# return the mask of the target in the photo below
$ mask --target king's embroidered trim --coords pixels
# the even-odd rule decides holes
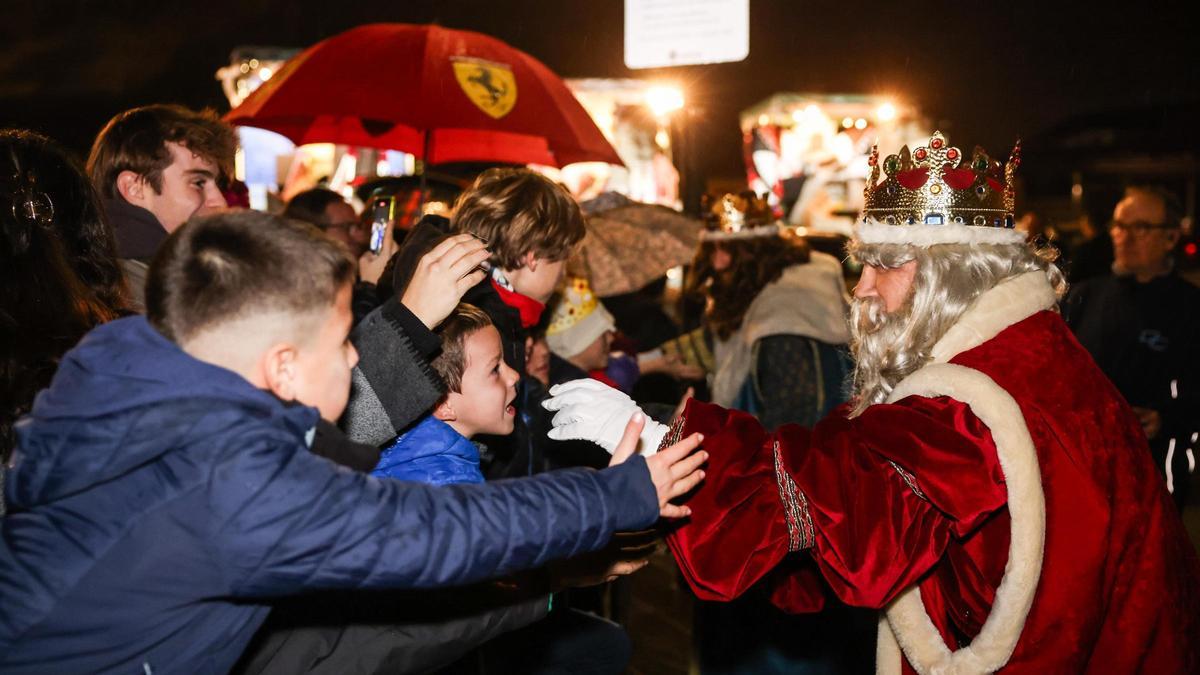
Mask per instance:
[[[661,451],[679,442],[686,422],[686,413],[681,413],[678,417],[674,419],[668,431],[664,436],[657,450]]]
[[[914,476],[899,466],[896,462],[889,460],[889,464],[894,468],[901,478],[917,497],[925,501],[929,501],[927,497],[919,487]]]
[[[811,548],[815,543],[815,532],[806,496],[800,491],[792,478],[783,467],[779,444],[777,440],[774,444],[774,465],[778,491],[783,505],[788,534],[789,551],[796,551]]]

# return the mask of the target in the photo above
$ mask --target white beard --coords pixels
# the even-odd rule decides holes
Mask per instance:
[[[914,350],[908,343],[918,331],[912,331],[912,303],[908,302],[894,312],[887,312],[882,298],[854,298],[851,304],[851,351],[855,363],[852,417],[859,415],[866,407],[884,401],[898,382],[922,364],[914,361]],[[926,353],[931,345],[917,345],[917,352]]]

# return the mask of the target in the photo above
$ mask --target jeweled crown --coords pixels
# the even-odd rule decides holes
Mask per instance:
[[[775,222],[766,200],[751,192],[739,194],[725,194],[710,207],[705,229],[701,233],[701,241],[715,241],[741,239],[780,235],[781,226]]]
[[[1016,144],[1006,165],[994,160],[977,145],[965,166],[962,151],[948,144],[941,131],[933,133],[927,145],[911,151],[906,145],[896,154],[890,155],[880,163],[877,145],[869,157],[870,175],[864,193],[865,203],[861,222],[889,225],[920,225],[931,226],[952,225],[1011,229],[1014,225],[1015,171],[1020,163],[1020,141]],[[879,182],[881,167],[886,179]]]

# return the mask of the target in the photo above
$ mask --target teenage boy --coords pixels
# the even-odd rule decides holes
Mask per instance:
[[[52,384],[19,427],[15,463],[5,485],[11,511],[0,524],[0,670],[19,672],[226,673],[269,610],[266,599],[318,588],[431,587],[469,583],[601,547],[615,530],[644,528],[658,518],[687,514],[667,501],[698,484],[704,452],[683,460],[699,442],[694,438],[666,450],[667,460],[636,458],[601,472],[566,472],[498,485],[436,487],[376,479],[340,468],[308,451],[318,419],[336,420],[345,406],[355,351],[347,340],[354,264],[343,249],[309,226],[258,213],[240,212],[195,219],[169,236],[149,269],[146,315],[101,325],[65,356]],[[636,423],[624,448],[632,454]],[[473,265],[448,270],[462,278]]]
[[[144,288],[148,264],[166,237],[191,217],[227,207],[220,185],[231,177],[237,145],[236,131],[209,110],[199,112],[177,105],[158,104],[127,110],[113,117],[99,133],[89,154],[87,170],[103,201],[104,210],[115,233],[118,252],[130,290],[130,303],[135,310],[144,311]]]

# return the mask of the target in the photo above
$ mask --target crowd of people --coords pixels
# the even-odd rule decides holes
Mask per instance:
[[[621,673],[630,663],[631,637],[593,589],[621,586],[664,538],[696,598],[700,672],[1196,672],[1200,667],[1200,564],[1180,520],[1198,437],[1198,292],[1171,267],[1183,217],[1173,196],[1157,187],[1131,188],[1112,215],[1113,271],[1068,288],[1052,252],[1013,227],[1015,153],[1006,166],[977,153],[967,165],[939,133],[916,152],[871,159],[873,171],[849,253],[864,267],[850,297],[839,259],[813,249],[752,193],[714,199],[685,288],[705,306],[698,329],[681,332],[651,297],[597,298],[577,254],[586,234],[585,211],[566,189],[533,170],[500,167],[481,172],[444,215],[430,214],[372,247],[370,226],[340,194],[319,187],[293,196],[279,215],[229,207],[236,133],[211,113],[155,104],[118,114],[99,132],[85,166],[52,140],[28,131],[0,130],[3,403],[0,407],[0,672],[194,673]]]

